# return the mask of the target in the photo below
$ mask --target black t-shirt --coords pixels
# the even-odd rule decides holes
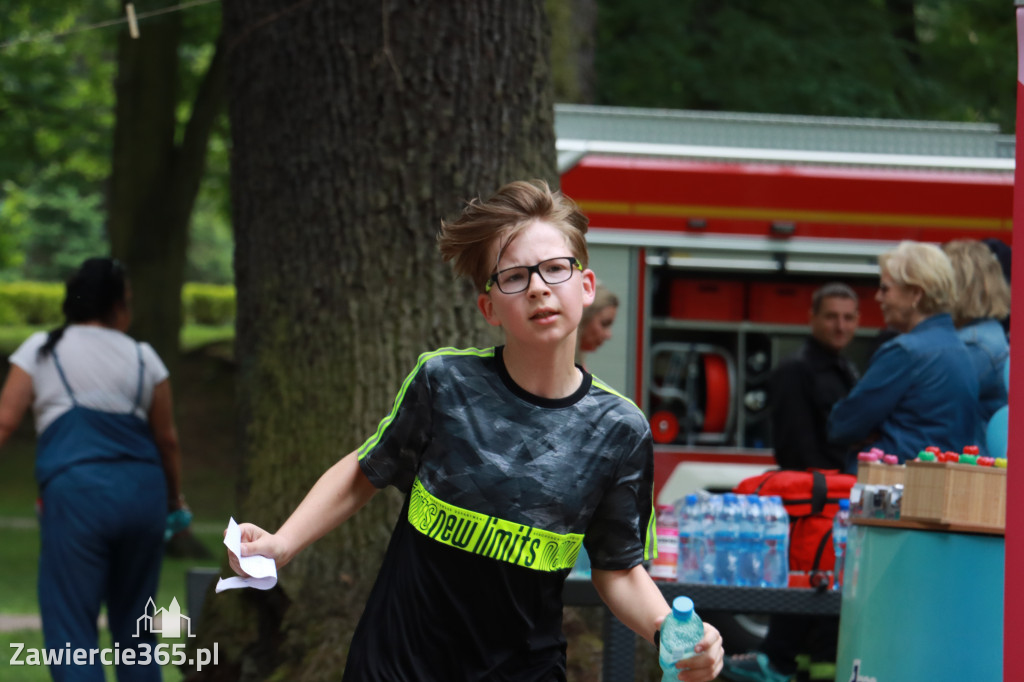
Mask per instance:
[[[797,353],[783,361],[773,373],[770,383],[774,454],[777,462],[782,469],[804,469],[808,468],[841,469],[845,468],[846,446],[830,442],[827,433],[828,418],[834,404],[850,393],[858,378],[856,370],[848,360],[827,348],[813,338],[808,339]]]
[[[652,502],[653,456],[648,422],[637,407],[585,372],[580,388],[566,399],[550,400],[527,393],[510,380],[498,349],[443,349],[423,356],[400,390],[393,410],[359,451],[361,469],[378,488],[391,484],[408,494],[352,645],[344,679],[357,681],[565,680],[565,641],[561,631],[562,585],[584,542],[595,568],[611,570],[632,568],[653,552],[654,521]]]

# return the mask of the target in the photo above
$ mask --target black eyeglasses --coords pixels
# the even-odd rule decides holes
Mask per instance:
[[[503,270],[491,275],[486,284],[485,291],[490,292],[493,285],[497,285],[498,289],[503,293],[508,294],[520,293],[528,288],[531,277],[535,272],[546,284],[553,285],[563,283],[572,277],[573,269],[583,270],[582,265],[576,257],[558,257],[544,260],[533,266],[519,266]]]

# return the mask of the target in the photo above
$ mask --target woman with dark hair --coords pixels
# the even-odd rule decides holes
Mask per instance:
[[[180,454],[167,369],[149,344],[137,342],[125,334],[131,322],[130,290],[123,267],[115,259],[88,258],[67,283],[63,310],[66,322],[54,331],[34,333],[10,358],[10,369],[0,397],[0,447],[18,425],[30,404],[33,409],[38,439],[35,473],[40,493],[41,550],[38,587],[45,645],[51,649],[95,649],[98,645],[97,619],[104,602],[113,641],[122,651],[156,643],[152,633],[138,632],[136,621],[146,613],[146,601],[156,593],[168,512],[184,507],[180,477]],[[55,680],[70,679],[73,671],[84,679],[104,679],[100,660],[92,660],[89,666],[50,666]],[[159,666],[118,666],[118,680],[160,680]]]

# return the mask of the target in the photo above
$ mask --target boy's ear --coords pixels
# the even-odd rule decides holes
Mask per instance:
[[[494,313],[493,301],[488,293],[481,293],[478,297],[477,302],[478,308],[488,323],[493,326],[500,326],[501,322]]]
[[[583,299],[583,303],[584,307],[590,306],[594,301],[596,294],[596,276],[593,271],[589,269],[585,269],[582,273],[583,290],[584,294]]]

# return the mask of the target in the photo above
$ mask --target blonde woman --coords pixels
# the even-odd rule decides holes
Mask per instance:
[[[855,450],[867,447],[878,447],[904,461],[929,445],[960,452],[965,445],[975,445],[982,428],[978,403],[978,381],[966,347],[958,335],[950,313],[957,296],[956,278],[949,258],[936,245],[906,241],[879,256],[880,283],[876,298],[880,305],[886,325],[900,333],[877,349],[864,375],[848,396],[835,404],[829,418],[829,439],[852,447],[847,459],[847,471],[856,471]]]
[[[1010,291],[997,257],[985,243],[974,240],[955,240],[941,247],[952,262],[959,292],[951,311],[954,323],[971,356],[979,381],[979,399],[982,418],[987,422],[998,409],[1007,404],[1008,394],[1003,378],[1004,366],[1009,356],[1009,344],[1001,321],[1006,319],[1010,312]]]
[[[584,359],[585,354],[595,351],[606,341],[612,337],[611,328],[615,320],[619,303],[618,297],[598,281],[596,285],[594,302],[584,309],[578,332],[578,342],[577,363],[585,366]]]

